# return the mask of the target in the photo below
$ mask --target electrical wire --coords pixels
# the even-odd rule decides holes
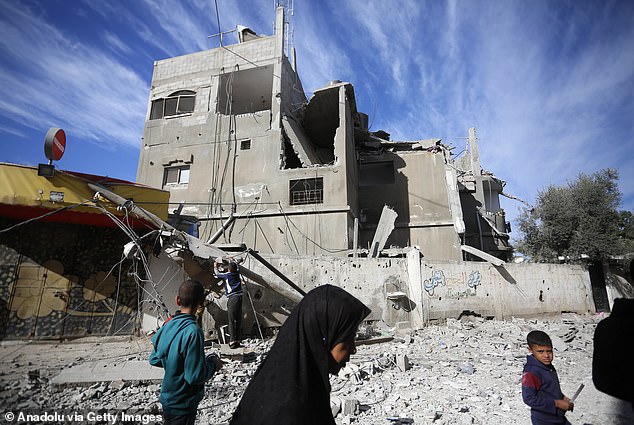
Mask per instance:
[[[121,277],[122,269],[123,268],[119,267],[119,270],[117,282],[117,288],[115,298],[115,304],[113,310],[113,312],[110,324],[106,333],[106,334],[110,334],[111,330],[114,323],[116,312],[117,310],[119,297],[121,284]],[[122,254],[122,262],[124,258]]]
[[[155,299],[158,301],[163,309],[164,314],[168,314],[168,310],[151,276],[147,259],[140,243],[140,239],[132,229],[127,226],[117,217],[98,203],[95,203],[94,207],[101,210],[105,214],[129,237],[132,242],[134,242],[137,248],[137,253],[139,256],[144,269],[145,275],[147,276],[147,280],[153,287],[156,293]]]
[[[85,201],[81,203],[69,205],[49,212],[39,216],[31,218],[13,225],[4,229],[0,229],[0,233],[5,233],[17,228],[35,221],[40,220],[53,215],[69,210],[79,207],[86,206],[91,206],[93,201]]]
[[[344,252],[348,249],[329,249],[322,246],[318,243],[313,240],[307,235],[300,230],[299,228],[282,209],[281,202],[278,202],[278,205],[280,212],[284,217],[287,222],[287,226],[289,222],[302,236],[325,252],[331,253],[335,253]]]
[[[120,219],[94,200],[67,206],[16,224],[7,228],[0,230],[0,233],[7,232],[34,221],[42,219],[60,212],[81,206],[85,206],[98,209],[112,220],[136,245],[139,249],[138,253],[145,273],[151,279],[141,279],[137,272],[132,274],[136,279],[137,287],[146,292],[153,302],[160,303],[165,311],[168,311],[158,291],[151,278],[151,274],[146,259],[139,241],[149,235],[139,237],[130,226],[130,216],[127,207],[123,206],[124,216],[123,220]],[[87,303],[92,301],[92,310],[93,314],[90,317],[91,322],[94,317],[95,301],[96,293],[106,281],[117,266],[119,271],[117,289],[114,306],[107,306],[112,312],[111,322],[108,328],[107,334],[111,333],[118,306],[121,282],[122,265],[126,258],[123,255],[120,260],[112,266],[101,281],[96,284],[94,288],[90,288],[93,292],[93,300],[85,299],[73,308],[80,309]],[[55,328],[63,324],[69,317],[73,317],[72,313],[65,311],[64,316],[51,325]],[[156,294],[151,294],[140,283],[149,282],[153,284]],[[131,315],[127,322],[117,329],[112,335],[117,335],[121,330],[125,329],[130,322],[135,316]],[[137,315],[140,314],[139,304],[137,307]],[[137,262],[133,260],[133,266],[136,267]],[[138,301],[141,301],[139,296],[137,296]],[[41,302],[42,296],[39,297]],[[142,300],[145,302],[149,300]]]

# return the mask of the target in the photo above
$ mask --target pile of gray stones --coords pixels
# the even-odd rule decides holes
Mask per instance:
[[[575,402],[575,410],[566,415],[573,424],[609,425],[634,423],[634,414],[630,405],[597,391],[592,384],[591,373],[594,328],[603,317],[599,314],[565,314],[535,318],[510,318],[506,320],[490,320],[473,316],[451,319],[416,330],[405,328],[393,329],[376,323],[362,327],[357,353],[339,374],[331,377],[331,407],[337,424],[432,424],[436,425],[465,424],[530,424],[530,411],[521,398],[521,376],[527,353],[525,338],[529,331],[537,329],[547,332],[553,340],[556,366],[564,394],[571,396],[581,384],[586,385]],[[49,381],[63,368],[108,357],[118,360],[147,361],[151,346],[148,337],[116,339],[94,337],[90,340],[60,343],[1,344],[0,350],[0,409],[32,411],[51,409],[69,411],[123,411],[160,415],[161,407],[159,401],[160,382],[139,382],[121,381],[97,382],[87,386],[54,385]],[[204,398],[199,407],[197,424],[227,424],[249,380],[272,345],[273,338],[263,340],[244,340],[245,349],[241,355],[222,356],[226,364],[206,385]],[[206,352],[216,351],[212,345]]]

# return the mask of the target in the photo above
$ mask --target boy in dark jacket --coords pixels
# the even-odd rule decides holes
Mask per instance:
[[[159,399],[163,407],[164,424],[193,425],[195,421],[198,405],[204,394],[204,383],[211,378],[214,372],[221,367],[222,363],[215,355],[204,356],[204,338],[202,330],[197,323],[195,315],[197,309],[204,303],[204,290],[200,282],[189,280],[181,284],[175,300],[180,309],[158,331],[152,339],[153,349],[149,360],[152,365],[165,369]]]
[[[241,334],[242,304],[243,296],[242,280],[237,262],[232,260],[227,263],[227,272],[221,272],[217,266],[222,263],[222,259],[218,258],[214,263],[214,276],[224,281],[225,294],[227,297],[227,304],[228,322],[230,338],[230,348],[240,348]]]
[[[546,333],[541,331],[531,331],[527,336],[527,341],[531,355],[527,355],[527,361],[524,367],[522,378],[522,393],[523,401],[531,407],[531,420],[533,425],[558,424],[570,424],[565,417],[565,412],[574,410],[574,403],[562,393],[556,371],[552,364],[553,356],[552,341]]]

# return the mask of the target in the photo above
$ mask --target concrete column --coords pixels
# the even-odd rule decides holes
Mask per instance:
[[[277,130],[281,129],[281,120],[282,86],[281,80],[283,71],[283,67],[282,65],[284,54],[284,7],[277,7],[276,12],[275,43],[274,62],[271,109],[272,119],[271,128]]]
[[[416,248],[411,247],[407,254],[407,267],[409,290],[408,296],[416,303],[416,307],[411,313],[412,328],[422,328],[427,324],[429,316],[429,308],[428,301],[424,295],[422,289],[422,279],[421,268],[420,251]]]
[[[476,191],[474,196],[478,202],[480,202],[482,207],[485,208],[486,207],[484,197],[484,193],[482,180],[481,165],[479,159],[478,142],[477,140],[475,128],[469,128],[469,149],[470,153],[471,167],[474,178]]]

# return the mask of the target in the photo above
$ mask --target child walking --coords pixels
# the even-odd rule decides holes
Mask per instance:
[[[205,356],[204,349],[204,338],[202,330],[197,323],[195,315],[196,311],[203,303],[205,297],[202,285],[198,281],[188,280],[181,284],[175,300],[180,309],[158,331],[152,339],[153,349],[149,360],[152,365],[166,369],[162,383],[159,399],[163,407],[164,424],[179,425],[193,425],[196,418],[198,405],[204,394],[204,384],[223,363],[214,355]]]
[[[522,395],[524,403],[531,407],[531,420],[533,425],[543,425],[550,424],[571,425],[565,417],[565,411],[573,411],[574,403],[562,393],[557,373],[552,363],[554,356],[552,342],[549,336],[544,331],[531,331],[527,336],[528,347],[531,354],[527,358],[522,377]]]

